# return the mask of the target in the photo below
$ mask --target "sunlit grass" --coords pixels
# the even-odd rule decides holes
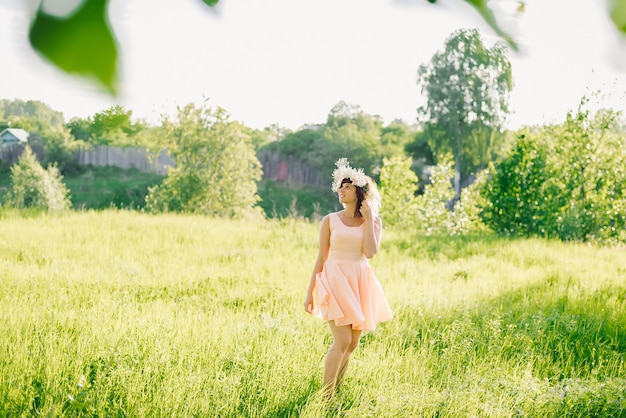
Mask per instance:
[[[302,302],[316,253],[318,225],[293,221],[230,221],[178,215],[153,216],[124,210],[60,215],[2,213],[0,221],[0,416],[130,416],[317,417],[321,416],[370,417],[434,416],[443,417],[502,417],[621,416],[626,414],[626,330],[626,257],[623,250],[536,240],[512,240],[493,237],[425,237],[386,230],[382,250],[372,261],[396,317],[363,337],[335,403],[328,409],[320,395],[323,358],[331,339],[326,324],[303,313]]]

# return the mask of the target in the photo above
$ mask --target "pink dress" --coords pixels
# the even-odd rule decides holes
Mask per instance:
[[[314,292],[314,297],[317,316],[327,321],[334,320],[337,326],[352,325],[352,329],[370,331],[375,329],[377,323],[391,320],[392,314],[381,286],[375,276],[367,258],[363,252],[364,226],[350,227],[344,225],[337,213],[333,213],[329,215],[330,227],[330,254],[328,259],[324,264],[322,271],[316,275],[316,284]]]

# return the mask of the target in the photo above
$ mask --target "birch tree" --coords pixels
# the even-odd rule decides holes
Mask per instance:
[[[434,54],[429,63],[421,65],[418,70],[418,85],[426,99],[426,104],[418,109],[418,118],[423,125],[424,131],[431,133],[430,145],[435,154],[443,155],[448,153],[454,155],[454,186],[457,197],[460,193],[464,162],[477,156],[472,154],[483,152],[478,160],[484,161],[489,150],[493,135],[499,133],[508,112],[508,100],[512,85],[511,65],[506,55],[506,45],[497,42],[491,49],[484,45],[477,29],[468,30],[464,29],[454,32],[445,42],[444,49]]]

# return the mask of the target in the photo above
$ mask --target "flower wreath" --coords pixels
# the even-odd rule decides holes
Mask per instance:
[[[362,188],[366,196],[366,200],[370,203],[370,207],[375,215],[378,214],[381,204],[381,197],[376,188],[376,187],[369,188],[367,176],[364,173],[363,169],[355,169],[350,166],[346,158],[341,158],[335,163],[337,167],[333,172],[333,178],[332,191],[337,192],[341,186],[341,182],[346,178],[351,180],[352,184]]]
[[[346,158],[341,158],[334,164],[338,167],[332,172],[333,179],[332,188],[333,192],[337,192],[341,186],[342,179],[350,179],[353,185],[363,188],[366,194],[367,192],[367,178],[363,170],[364,169],[355,169],[351,167]]]

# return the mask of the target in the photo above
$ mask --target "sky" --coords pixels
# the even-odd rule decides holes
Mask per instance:
[[[456,29],[478,28],[489,47],[499,38],[463,0],[439,0],[434,5],[422,0],[221,0],[214,11],[198,0],[109,0],[109,18],[120,48],[121,94],[114,98],[88,81],[61,73],[34,53],[28,43],[28,25],[37,0],[0,0],[0,49],[3,63],[0,67],[0,99],[40,100],[69,118],[91,116],[118,103],[132,112],[133,116],[157,123],[161,114],[174,114],[176,107],[207,100],[210,105],[223,107],[233,119],[258,130],[273,124],[293,130],[307,124],[324,123],[331,108],[341,100],[360,107],[366,113],[381,116],[385,124],[399,118],[412,125],[416,120],[416,110],[424,101],[417,83],[417,68],[428,62]],[[514,83],[510,98],[509,128],[562,121],[568,111],[576,109],[582,97],[599,90],[603,93],[592,98],[592,105],[626,111],[626,36],[620,36],[610,22],[604,0],[525,0],[524,12],[518,13],[516,0],[491,0],[499,20],[520,44],[520,52],[509,51]],[[70,6],[79,0],[46,0],[45,7]]]

